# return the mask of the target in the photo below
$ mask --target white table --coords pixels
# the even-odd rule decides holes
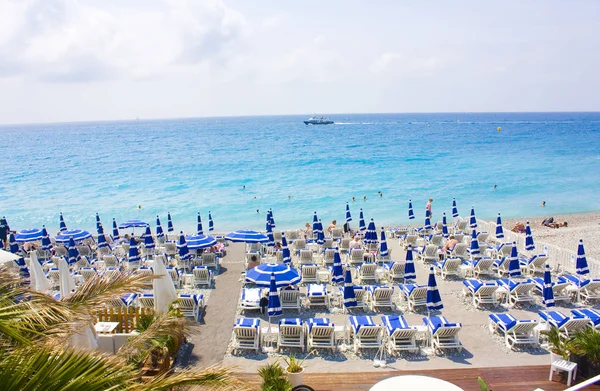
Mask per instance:
[[[425,390],[448,391],[463,391],[461,388],[451,383],[435,378],[425,376],[413,375],[405,375],[403,376],[398,376],[389,378],[379,382],[369,389],[372,391],[395,391],[403,389],[410,390]]]
[[[116,331],[116,329],[119,325],[119,322],[99,322],[95,324],[95,331],[98,333],[106,334],[110,334]]]

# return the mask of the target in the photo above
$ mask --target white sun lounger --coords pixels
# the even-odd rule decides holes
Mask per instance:
[[[298,318],[288,318],[284,319],[281,319],[279,323],[279,328],[277,346],[279,352],[282,347],[297,347],[301,348],[303,352],[305,348],[304,339],[304,332],[303,321]]]
[[[554,301],[570,301],[571,297],[567,291],[567,288],[571,285],[567,282],[560,283],[556,282],[552,282],[552,286]],[[544,282],[543,278],[539,277],[535,277],[530,279],[529,277],[528,282],[534,283],[536,291],[543,296]]]
[[[498,282],[499,286],[502,287],[508,291],[508,296],[507,300],[508,304],[512,307],[518,303],[525,303],[523,302],[535,303],[535,298],[532,293],[535,285],[529,282],[517,282],[513,280],[509,279],[499,279]]]
[[[371,310],[375,310],[380,307],[387,307],[393,310],[394,306],[392,299],[393,293],[393,287],[381,286],[376,287],[370,286],[366,288],[369,295],[369,301]]]
[[[301,304],[300,300],[299,291],[295,289],[280,289],[280,301],[282,309],[296,309],[299,313],[301,310]]]
[[[260,310],[260,301],[262,293],[262,288],[243,288],[241,294],[240,309],[245,310]]]
[[[577,288],[578,301],[582,301],[584,302],[594,300],[600,300],[600,279],[581,279],[575,275],[566,275],[558,278],[558,282],[569,282],[573,287]]]
[[[590,325],[590,319],[587,317],[580,317],[575,314],[570,318],[559,311],[541,311],[537,313],[540,317],[542,322],[558,328],[560,334],[566,338],[568,338],[578,331],[583,330]]]
[[[401,287],[401,293],[403,297],[407,300],[408,304],[409,311],[414,311],[415,307],[422,306],[426,306],[427,286],[423,285],[422,286],[414,284],[402,284]]]
[[[459,339],[458,335],[463,326],[459,323],[449,323],[446,318],[442,316],[434,316],[432,317],[427,317],[423,318],[424,323],[428,328],[431,338],[432,347],[434,351],[455,348],[461,351],[463,347]]]
[[[439,247],[435,245],[429,244],[428,244],[420,250],[417,254],[420,260],[424,262],[436,262],[439,260],[438,251]]]
[[[444,280],[449,276],[460,276],[459,268],[462,263],[460,259],[456,258],[454,259],[450,258],[440,262],[435,262],[434,265],[436,273],[441,275]]]
[[[386,344],[388,352],[391,356],[394,352],[401,351],[419,352],[416,343],[416,337],[417,329],[408,325],[408,324],[402,315],[397,316],[382,316],[382,324],[383,324],[386,337]]]
[[[364,263],[356,268],[357,276],[359,284],[371,283],[375,283],[379,280],[376,275],[377,264],[373,263]]]
[[[327,290],[327,286],[323,284],[309,284],[307,290],[307,296],[309,303],[309,308],[312,308],[314,306],[324,306],[329,309],[329,300]]]
[[[394,282],[398,280],[402,280],[404,279],[405,271],[405,263],[403,262],[394,262],[390,264],[384,264],[384,268],[388,271],[387,276],[390,283]]]
[[[183,316],[191,317],[196,320],[198,320],[201,308],[205,307],[204,306],[204,296],[201,294],[189,294],[179,293],[178,298],[179,308]]]
[[[537,273],[544,273],[545,265],[548,260],[548,256],[545,254],[536,254],[538,255],[533,255],[530,259],[526,260],[520,260],[520,266],[522,271],[526,274],[530,275],[534,275]]]
[[[516,345],[528,344],[535,345],[539,343],[534,334],[534,329],[538,323],[534,320],[518,320],[513,316],[506,313],[493,313],[489,315],[490,320],[489,325],[490,332],[497,332],[504,336],[506,346],[512,349]]]
[[[336,345],[335,325],[327,318],[309,318],[305,323],[307,342],[307,348],[310,350],[314,348],[326,348],[335,351]]]
[[[468,279],[462,282],[464,285],[463,292],[466,296],[471,295],[473,300],[473,304],[476,308],[482,304],[488,304],[497,305],[497,301],[496,292],[498,288],[498,284],[495,282],[485,282],[481,280],[475,279]]]
[[[354,350],[356,354],[360,348],[380,348],[382,344],[382,326],[375,324],[371,316],[350,316],[349,320],[353,339]]]
[[[246,349],[254,350],[258,353],[260,346],[260,320],[251,318],[239,318],[234,325],[233,330],[233,350]]]

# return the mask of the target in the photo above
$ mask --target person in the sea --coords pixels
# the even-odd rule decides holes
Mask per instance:
[[[355,198],[353,195],[352,200],[354,202],[355,202]]]
[[[541,206],[544,207],[545,207],[546,203],[545,201],[542,201]]]
[[[365,196],[367,195],[363,196],[363,200],[366,201],[367,200],[367,196]]]
[[[330,234],[332,231],[332,229],[336,228],[336,224],[337,224],[336,220],[333,220],[331,224],[328,226],[327,230]]]

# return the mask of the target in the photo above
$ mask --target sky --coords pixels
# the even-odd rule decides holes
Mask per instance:
[[[600,0],[415,1],[371,1],[337,0],[321,1],[227,0],[0,0],[0,123],[22,123],[250,115],[406,112],[600,111]]]

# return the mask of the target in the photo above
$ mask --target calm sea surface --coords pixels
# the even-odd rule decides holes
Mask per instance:
[[[453,114],[371,114],[330,116],[337,124],[326,126],[304,126],[302,116],[245,117],[6,126],[0,126],[0,155],[4,158],[0,185],[0,215],[5,215],[13,229],[47,226],[53,234],[58,228],[58,213],[63,212],[68,228],[93,229],[95,212],[99,213],[106,226],[114,216],[119,221],[138,217],[153,224],[157,214],[166,222],[166,214],[170,210],[177,230],[194,231],[197,213],[201,212],[206,228],[208,214],[211,210],[217,232],[241,228],[264,229],[265,212],[272,207],[278,229],[301,228],[317,212],[324,223],[334,219],[343,221],[345,204],[348,200],[356,226],[360,208],[379,225],[407,223],[407,203],[411,197],[418,221],[423,219],[426,200],[432,197],[434,218],[450,212],[452,198],[456,196],[460,214],[468,214],[470,206],[474,204],[478,217],[493,218],[499,211],[506,217],[547,215],[600,210],[600,113],[509,113]]]

